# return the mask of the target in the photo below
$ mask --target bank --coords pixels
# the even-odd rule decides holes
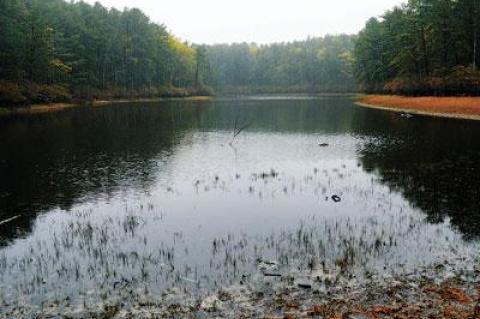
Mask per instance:
[[[179,288],[172,288],[159,295],[150,294],[143,289],[135,289],[127,286],[117,289],[119,295],[111,299],[97,300],[94,293],[86,295],[82,301],[76,302],[67,298],[60,298],[40,306],[18,301],[16,305],[4,305],[0,318],[69,318],[73,319],[92,318],[118,319],[133,318],[189,318],[193,319],[226,318],[253,318],[276,319],[290,318],[357,319],[405,319],[422,318],[475,319],[480,318],[480,272],[478,265],[464,269],[457,268],[452,264],[442,264],[432,268],[427,268],[403,275],[383,277],[372,276],[368,281],[359,281],[354,277],[349,276],[333,277],[320,271],[301,274],[297,273],[262,278],[256,277],[236,285],[222,288],[206,297],[197,297]]]
[[[16,107],[0,107],[0,117],[4,116],[19,115],[25,115],[42,113],[57,112],[72,108],[85,107],[94,107],[107,106],[112,104],[129,103],[150,102],[179,100],[200,101],[204,101],[213,99],[213,96],[190,96],[186,97],[175,97],[153,98],[122,99],[102,100],[97,100],[89,102],[67,103],[34,104],[26,106]]]
[[[411,97],[391,95],[362,95],[355,98],[356,104],[365,107],[403,113],[449,118],[473,120],[480,120],[480,97],[434,97],[430,96],[426,97]]]

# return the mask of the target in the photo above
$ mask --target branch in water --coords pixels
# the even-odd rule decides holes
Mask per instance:
[[[240,128],[237,132],[238,133],[234,134],[234,138],[238,136],[239,134],[250,126],[251,126],[252,123],[250,123],[252,122],[248,123]]]
[[[234,126],[234,134],[231,142],[229,143],[231,144],[233,143],[236,137],[240,134],[246,129],[251,126],[252,122],[250,122],[241,127],[237,130],[237,119],[235,119]]]
[[[17,215],[17,216],[12,217],[8,219],[1,221],[0,222],[0,226],[1,226],[8,223],[13,221],[21,217],[21,215]]]

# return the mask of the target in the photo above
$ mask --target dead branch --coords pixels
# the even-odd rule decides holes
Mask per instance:
[[[0,226],[1,226],[8,223],[13,221],[21,217],[21,215],[17,215],[17,216],[12,217],[2,221],[0,221]]]

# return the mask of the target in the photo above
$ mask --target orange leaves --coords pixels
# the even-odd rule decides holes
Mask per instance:
[[[433,114],[444,115],[453,115],[480,116],[480,97],[411,97],[387,95],[369,95],[359,98],[358,102],[367,105],[375,107],[382,107],[405,112]]]
[[[459,309],[459,308],[452,305],[447,305],[443,310],[443,314],[444,318],[449,319],[478,319],[474,317],[471,317],[471,313],[463,309]]]
[[[335,312],[334,308],[337,308],[333,305],[315,305],[306,311],[306,314],[311,317],[320,316],[326,319],[343,319],[344,316],[340,315]]]
[[[377,314],[383,314],[388,315],[399,311],[399,307],[387,306],[382,306],[378,307],[375,307],[373,310],[374,313]]]
[[[442,299],[446,301],[452,301],[464,304],[471,304],[474,300],[469,296],[461,289],[454,287],[446,287],[438,288],[434,287],[430,287],[425,289],[426,292],[435,293],[441,296]]]
[[[314,306],[307,310],[307,314],[311,316],[320,315],[325,315],[328,311],[327,307],[322,305],[314,305]]]
[[[473,302],[472,298],[467,295],[463,290],[456,288],[445,288],[440,291],[440,295],[441,295],[443,299],[448,300],[456,301],[465,304],[469,304]]]
[[[390,294],[388,289],[376,287],[370,294],[377,297],[373,299],[365,298],[360,294],[343,295],[339,298],[331,299],[325,297],[318,299],[319,304],[304,307],[304,300],[289,295],[285,295],[275,300],[275,309],[283,308],[284,312],[268,318],[281,318],[304,319],[308,318],[341,319],[405,319],[428,318],[451,319],[480,319],[480,285],[476,284],[449,280],[439,285],[431,283],[421,282],[415,285],[395,286],[396,293]]]

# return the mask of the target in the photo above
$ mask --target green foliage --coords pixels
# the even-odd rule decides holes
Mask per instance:
[[[400,95],[428,95],[432,96],[455,95],[478,95],[480,86],[480,72],[474,72],[471,67],[464,67],[460,66],[453,69],[449,74],[442,76],[436,76],[412,78],[396,78],[388,82],[384,85],[383,90],[386,93]]]
[[[327,36],[323,38],[311,38],[305,41],[267,45],[248,44],[218,45],[210,46],[206,48],[210,68],[209,77],[206,82],[220,91],[249,93],[274,92],[349,92],[355,91],[355,83],[352,72],[354,37],[345,35],[339,36]]]
[[[50,85],[44,84],[39,85],[37,84],[31,84],[27,86],[27,92],[28,100],[37,103],[43,103],[66,102],[71,101],[72,97],[70,90],[66,87],[62,85],[54,84]]]
[[[0,80],[0,105],[17,104],[19,104],[24,103],[27,99],[24,94],[21,86],[16,83]]]
[[[92,6],[82,2],[67,2],[63,0],[1,0],[0,5],[0,79],[16,84],[17,89],[7,95],[3,89],[2,99],[12,104],[57,101],[72,99],[91,99],[107,97],[133,97],[162,95],[161,88],[174,86],[182,88],[201,86],[205,70],[201,65],[206,56],[197,57],[197,49],[186,43],[181,42],[167,32],[165,26],[154,24],[138,9],[110,10],[97,3]]]
[[[363,90],[370,92],[382,92],[417,95],[426,94],[441,95],[464,94],[480,94],[478,83],[480,76],[477,70],[480,53],[478,45],[480,38],[480,0],[410,0],[408,3],[385,13],[381,19],[371,19],[360,33],[355,45],[354,55],[355,59],[354,72]]]
[[[213,89],[228,93],[351,92],[357,90],[357,82],[364,91],[403,94],[433,94],[437,95],[464,94],[480,95],[478,66],[480,57],[480,0],[410,0],[405,4],[385,13],[382,17],[370,19],[358,36],[339,35],[294,42],[262,45],[244,43],[228,45],[198,46],[182,42],[167,31],[165,26],[152,23],[144,13],[137,9],[108,9],[97,3],[93,6],[80,1],[48,0],[2,0],[0,6],[0,103],[13,105],[40,102],[67,101],[73,99],[88,100],[102,98],[185,96],[193,94],[212,95]]]

